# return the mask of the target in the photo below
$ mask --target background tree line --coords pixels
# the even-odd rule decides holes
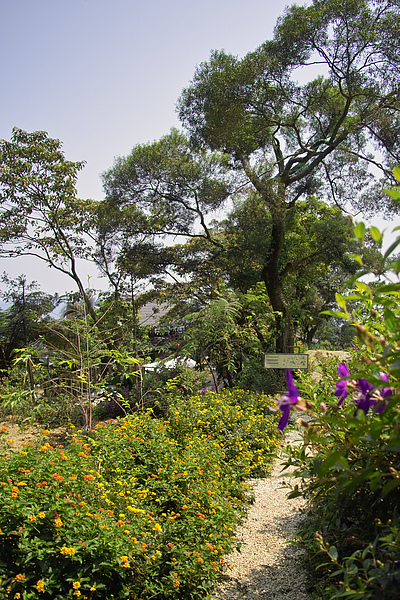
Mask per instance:
[[[291,6],[277,22],[273,38],[241,59],[220,51],[213,51],[208,61],[198,66],[192,80],[177,102],[183,131],[173,130],[154,143],[135,146],[127,157],[119,157],[103,177],[105,197],[102,201],[78,199],[76,189],[77,176],[85,163],[65,160],[60,141],[49,138],[45,132],[28,133],[15,127],[10,141],[0,141],[0,204],[1,208],[0,251],[2,256],[34,255],[72,279],[84,310],[84,320],[104,356],[123,350],[142,357],[151,350],[139,348],[140,333],[137,327],[138,293],[145,284],[148,291],[138,302],[154,297],[170,306],[168,329],[181,325],[185,332],[176,353],[187,352],[201,360],[212,360],[220,378],[233,385],[248,360],[258,360],[264,351],[292,352],[297,339],[307,344],[322,334],[334,345],[345,345],[349,339],[319,314],[331,306],[343,282],[361,266],[350,255],[360,254],[347,211],[398,215],[398,204],[381,191],[392,184],[392,167],[399,162],[399,3],[395,0],[314,1],[309,7]],[[12,306],[2,312],[2,362],[11,362],[14,348],[38,341],[36,328],[28,329],[26,297],[22,304],[25,317],[19,319],[19,305],[11,298],[13,283],[7,293]],[[109,292],[96,307],[77,271],[77,259],[92,260],[109,282]],[[38,322],[51,312],[38,296],[36,303]],[[28,283],[23,277],[16,283],[24,288]],[[369,252],[372,257],[374,242],[371,238]]]

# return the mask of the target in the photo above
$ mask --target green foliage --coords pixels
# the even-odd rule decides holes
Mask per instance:
[[[235,463],[240,471],[243,467],[247,476],[264,476],[268,471],[270,455],[278,443],[279,437],[276,427],[277,418],[274,412],[275,402],[272,396],[236,388],[232,390],[224,389],[220,393],[206,392],[191,398],[189,402],[182,397],[175,400],[171,406],[168,413],[169,421],[174,437],[178,442],[185,443],[187,438],[194,435],[206,438],[210,435],[223,449],[230,465]]]
[[[212,374],[215,367],[218,382],[232,387],[236,376],[241,370],[246,356],[260,355],[262,349],[263,333],[268,340],[268,318],[271,312],[265,291],[255,289],[246,294],[237,295],[227,292],[211,302],[200,310],[187,316],[188,327],[183,334],[184,343],[182,349],[185,354],[196,357],[198,363],[206,362]],[[262,315],[261,305],[265,311]]]
[[[46,318],[59,303],[59,299],[57,295],[53,297],[38,290],[36,282],[28,283],[24,274],[12,280],[4,272],[1,280],[7,287],[5,291],[0,292],[0,297],[7,303],[7,307],[0,311],[0,372],[5,374],[12,364],[17,349],[33,344],[43,330],[41,321]]]
[[[312,419],[305,423],[304,442],[300,449],[289,451],[287,466],[293,467],[300,481],[291,496],[302,494],[311,500],[311,519],[306,526],[303,535],[315,552],[315,560],[332,581],[326,590],[327,598],[354,597],[394,599],[398,597],[400,548],[398,505],[400,497],[400,284],[398,280],[400,262],[393,252],[400,242],[398,238],[375,262],[376,269],[369,272],[380,279],[366,284],[354,278],[351,283],[353,287],[347,295],[336,295],[341,311],[333,311],[333,315],[346,317],[355,324],[358,346],[346,364],[339,367],[339,375],[335,374],[332,363],[327,367],[320,382],[312,381],[306,374],[300,378],[299,387],[306,401],[304,407]],[[358,225],[354,233],[362,241],[367,233],[366,227]],[[382,238],[381,232],[371,231],[371,235],[380,242]],[[385,269],[382,281],[382,266],[387,264]],[[336,386],[336,401],[333,395],[335,382]]]
[[[233,532],[251,497],[243,480],[251,473],[266,469],[271,454],[277,446],[276,415],[269,416],[270,398],[239,391],[222,395],[206,394],[183,401],[178,398],[171,404],[167,421],[156,419],[150,411],[115,421],[99,424],[89,437],[72,430],[64,446],[52,447],[45,438],[36,445],[26,445],[22,451],[6,451],[0,459],[0,498],[3,508],[0,517],[0,586],[12,598],[61,600],[79,596],[83,599],[152,598],[183,598],[199,600],[207,595],[219,574],[226,566],[223,556],[239,545]]]
[[[398,3],[394,0],[385,3],[360,0],[343,3],[333,0],[322,2],[315,0],[309,6],[290,6],[278,22],[272,38],[241,59],[219,51],[213,51],[209,60],[199,65],[191,83],[183,92],[179,101],[179,115],[195,147],[223,150],[231,158],[232,174],[242,187],[244,182],[258,195],[261,208],[267,215],[268,249],[262,252],[265,240],[261,238],[259,258],[262,263],[262,275],[276,319],[277,351],[291,351],[293,346],[292,325],[296,292],[286,294],[284,279],[287,274],[282,263],[297,246],[284,243],[292,236],[290,221],[296,204],[304,199],[327,197],[341,207],[347,202],[364,212],[388,205],[395,214],[399,207],[383,196],[381,188],[370,174],[369,164],[374,158],[369,153],[368,142],[379,148],[384,158],[379,165],[385,177],[390,179],[393,162],[399,160],[398,84],[400,59],[396,49],[399,26]],[[323,65],[323,73],[301,85],[298,74],[303,78],[308,66]],[[325,241],[340,246],[341,233],[336,238],[325,237]],[[253,264],[245,261],[245,270],[251,272]],[[319,237],[323,237],[323,227],[317,225]],[[299,259],[302,263],[306,257],[300,251]]]
[[[150,409],[158,416],[165,414],[173,398],[191,396],[203,388],[208,377],[207,373],[199,371],[187,366],[184,360],[177,360],[173,368],[167,367],[163,361],[159,361],[159,366],[152,371],[146,371],[144,365],[149,361],[128,358],[126,362],[133,364],[133,368],[128,372],[125,361],[117,357],[117,363],[123,369],[116,373],[112,379],[104,382],[104,392],[100,397],[94,408],[95,418],[106,418],[125,415],[139,410]]]
[[[0,200],[3,225],[0,236],[2,251],[14,256],[26,253],[40,255],[53,266],[62,270],[70,259],[74,248],[79,256],[86,256],[86,245],[83,239],[83,231],[90,231],[93,221],[92,201],[83,201],[76,199],[75,185],[78,173],[84,166],[84,162],[73,162],[65,160],[59,140],[50,139],[45,132],[28,133],[14,127],[11,141],[1,140],[0,149],[1,166],[0,189]],[[17,244],[10,248],[8,244]]]
[[[57,320],[47,320],[40,323],[40,336],[35,340],[34,345],[16,350],[12,368],[0,384],[0,397],[2,409],[20,421],[29,418],[49,426],[66,424],[72,420],[83,425],[87,431],[91,426],[93,401],[96,394],[105,384],[113,368],[118,368],[117,352],[109,353],[107,345],[107,338],[99,332],[98,327],[90,323],[82,304],[82,317],[76,317],[76,311],[70,312],[66,318]]]
[[[77,258],[94,259],[93,251],[88,241],[93,235],[97,206],[94,200],[81,200],[76,197],[76,184],[79,171],[84,167],[84,162],[74,162],[66,160],[61,149],[60,140],[49,138],[46,132],[40,131],[29,133],[15,127],[12,132],[11,141],[0,140],[0,212],[2,224],[0,228],[0,255],[8,257],[30,255],[35,256],[72,279],[77,287],[93,320],[97,321],[95,313],[76,269]]]
[[[220,152],[210,153],[193,149],[184,134],[173,128],[169,134],[150,144],[135,146],[129,156],[117,159],[113,167],[103,175],[106,198],[99,208],[98,235],[100,264],[113,264],[119,275],[112,277],[114,281],[131,276],[138,280],[165,273],[167,268],[175,264],[174,256],[169,247],[164,247],[163,239],[166,233],[176,236],[212,238],[204,217],[219,207],[228,198],[230,183],[225,174],[227,168],[226,157]],[[196,224],[200,220],[201,232],[196,231]]]

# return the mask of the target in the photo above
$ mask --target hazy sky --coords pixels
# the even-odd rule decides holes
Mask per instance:
[[[67,159],[88,161],[78,181],[78,194],[82,197],[103,198],[100,174],[113,165],[114,157],[128,154],[134,145],[157,139],[179,125],[175,110],[176,102],[182,90],[191,81],[197,64],[208,59],[212,49],[222,49],[241,57],[272,36],[273,28],[288,2],[281,0],[140,0],[0,0],[0,138],[9,139],[14,126],[30,131],[45,130],[52,137],[60,139]],[[74,289],[69,279],[46,268],[37,259],[1,260],[0,273],[5,270],[13,276],[23,273],[41,284],[44,291],[54,292]],[[86,278],[87,267],[83,265],[82,278]]]

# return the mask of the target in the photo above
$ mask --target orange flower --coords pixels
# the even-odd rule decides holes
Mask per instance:
[[[73,556],[75,553],[75,549],[72,547],[63,547],[60,549],[60,553],[65,556]]]

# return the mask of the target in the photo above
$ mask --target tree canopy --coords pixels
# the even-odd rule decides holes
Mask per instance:
[[[241,59],[221,51],[213,51],[209,60],[198,67],[191,83],[183,92],[178,102],[179,115],[188,137],[176,131],[152,144],[135,147],[129,156],[118,160],[105,176],[106,205],[112,206],[117,201],[124,211],[134,208],[147,217],[148,233],[204,238],[227,253],[228,249],[210,227],[207,217],[246,190],[255,192],[266,228],[259,237],[257,264],[262,264],[261,275],[276,317],[277,351],[289,350],[293,346],[291,297],[286,294],[284,282],[288,271],[300,260],[305,264],[309,255],[295,256],[291,226],[294,205],[306,201],[312,208],[312,198],[323,199],[347,210],[398,210],[398,204],[382,201],[382,184],[372,172],[372,167],[388,180],[394,165],[400,161],[399,40],[400,24],[398,0],[316,0],[308,7],[292,5],[277,22],[273,38]],[[328,257],[340,243],[342,234],[337,230],[334,242],[309,249],[311,253],[326,252]],[[244,271],[253,263],[242,260]],[[322,243],[324,226],[321,219],[320,238]]]
[[[10,141],[0,140],[0,213],[1,217],[0,236],[0,256],[15,257],[23,255],[33,255],[46,262],[48,266],[64,273],[74,281],[87,306],[88,311],[95,321],[96,316],[76,268],[77,258],[93,258],[93,235],[97,202],[90,200],[77,199],[76,188],[77,175],[84,166],[84,161],[74,162],[66,160],[61,148],[60,140],[49,138],[46,132],[40,131],[29,133],[14,127]]]
[[[137,284],[152,277],[173,280],[170,289],[192,290],[200,306],[207,300],[214,300],[220,287],[227,284],[243,294],[262,280],[274,315],[277,351],[290,351],[293,346],[293,325],[304,306],[317,308],[316,296],[329,288],[324,282],[331,272],[339,279],[352,268],[346,255],[351,245],[350,224],[341,211],[400,211],[395,199],[382,195],[383,180],[389,183],[393,166],[400,161],[399,39],[400,27],[399,0],[314,0],[309,6],[289,6],[276,25],[273,38],[242,58],[214,50],[208,61],[199,65],[191,82],[178,100],[178,111],[185,133],[174,129],[158,141],[135,146],[127,157],[119,157],[103,177],[106,198],[101,202],[77,199],[75,187],[77,174],[84,164],[65,160],[59,141],[49,138],[45,132],[27,133],[15,128],[10,142],[1,140],[0,207],[3,224],[0,230],[0,253],[9,256],[33,254],[74,279],[95,323],[97,317],[76,270],[76,258],[91,258],[108,278],[115,299],[134,294]],[[96,251],[89,242],[96,240]]]
[[[281,258],[287,233],[287,216],[290,209],[298,200],[312,194],[325,195],[340,206],[349,200],[354,206],[365,207],[378,200],[372,184],[374,179],[368,168],[372,163],[388,177],[394,163],[399,160],[399,76],[400,56],[397,42],[400,25],[398,2],[351,0],[345,2],[316,0],[308,7],[293,6],[288,8],[276,25],[273,39],[247,55],[242,60],[222,52],[213,52],[209,61],[200,65],[191,84],[183,93],[179,102],[179,114],[194,144],[212,150],[219,149],[230,156],[235,166],[258,193],[271,214],[271,231],[268,254],[264,264],[263,278],[274,310],[282,315],[282,322],[277,323],[280,335],[277,348],[281,350],[291,345],[288,335],[291,317],[289,307],[283,291]],[[322,74],[304,84],[296,82],[297,71],[317,67]],[[383,155],[379,164],[370,151],[371,143]]]

